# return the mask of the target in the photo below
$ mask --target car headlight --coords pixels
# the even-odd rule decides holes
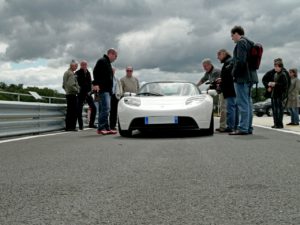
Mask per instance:
[[[131,106],[140,106],[141,104],[141,100],[138,98],[126,98],[125,96],[124,101],[124,103]]]
[[[201,96],[193,97],[188,98],[185,103],[187,105],[196,105],[200,104],[205,100],[206,96],[204,95]]]

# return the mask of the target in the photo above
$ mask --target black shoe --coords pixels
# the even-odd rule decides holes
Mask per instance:
[[[79,131],[75,128],[72,129],[68,128],[69,129],[65,129],[65,131],[69,131],[75,132]]]
[[[233,130],[229,128],[224,128],[226,129],[220,129],[219,132],[222,133],[228,133],[233,132]]]
[[[89,125],[89,128],[97,128],[97,126],[95,125]]]
[[[83,127],[79,127],[79,130],[83,130]]]
[[[294,123],[290,122],[290,123],[285,124],[287,125],[294,125]]]
[[[274,126],[276,125],[272,126],[272,128],[277,129],[282,129],[284,127],[282,126]]]

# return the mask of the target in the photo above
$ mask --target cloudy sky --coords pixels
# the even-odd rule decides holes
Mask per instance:
[[[282,57],[286,68],[296,67],[300,70],[300,31],[299,27],[300,15],[300,0],[254,0],[250,1],[236,0],[187,0],[183,1],[173,0],[71,0],[67,1],[57,0],[0,0],[0,81],[10,84],[23,84],[27,86],[34,86],[54,88],[62,92],[61,86],[63,74],[66,70],[71,59],[80,60],[84,59],[88,61],[90,70],[94,67],[96,61],[111,47],[117,48],[119,55],[114,65],[117,69],[116,75],[120,78],[125,75],[125,65],[133,65],[135,75],[142,81],[178,79],[197,82],[204,73],[200,63],[203,58],[211,58],[216,67],[222,67],[216,58],[216,52],[221,48],[226,48],[231,52],[235,46],[230,37],[230,30],[235,25],[240,25],[244,27],[247,37],[264,45],[264,52],[262,65],[259,71],[260,76],[272,67],[273,58]]]

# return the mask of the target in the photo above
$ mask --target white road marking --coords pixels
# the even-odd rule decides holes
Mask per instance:
[[[257,125],[253,124],[253,126],[254,126],[267,129],[271,130],[276,131],[287,133],[296,134],[296,135],[300,135],[300,132],[288,130],[282,129],[276,129],[269,127],[261,125]]]
[[[62,131],[60,132],[48,134],[39,135],[29,136],[24,137],[16,138],[6,140],[2,140],[1,139],[0,144],[5,143],[17,141],[26,140],[36,138],[42,137],[53,136],[69,133],[75,133],[71,131],[69,132]],[[88,130],[92,128],[87,128],[83,130]]]

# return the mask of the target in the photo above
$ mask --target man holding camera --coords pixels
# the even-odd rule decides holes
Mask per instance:
[[[218,82],[220,77],[221,71],[213,66],[211,59],[207,58],[202,60],[202,65],[205,72],[204,76],[201,78],[197,84],[198,87],[207,81],[209,81],[210,84],[209,89],[216,89],[216,85],[218,85]],[[216,129],[216,131],[223,132],[225,132],[227,127],[226,122],[226,103],[222,93],[218,93],[219,98],[220,110],[220,124],[219,128]]]
[[[75,73],[77,76],[77,80],[80,87],[80,91],[78,97],[78,117],[79,129],[83,131],[83,125],[82,114],[83,106],[85,102],[86,101],[89,106],[90,110],[91,108],[91,113],[89,123],[89,128],[98,128],[94,125],[96,113],[96,107],[94,103],[94,101],[91,95],[89,94],[91,91],[92,84],[91,77],[89,70],[87,68],[87,62],[85,61],[81,61],[80,65],[80,69]]]

